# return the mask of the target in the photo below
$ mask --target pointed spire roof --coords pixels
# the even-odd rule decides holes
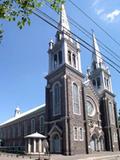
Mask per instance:
[[[101,54],[100,51],[100,49],[95,35],[93,31],[93,46],[94,50],[93,48],[92,61],[93,63],[92,66],[93,64],[96,65],[96,68],[106,68]]]
[[[70,31],[70,28],[67,16],[64,4],[63,3],[61,9],[62,7],[62,9],[60,13],[60,21],[58,27],[61,31],[67,30]]]

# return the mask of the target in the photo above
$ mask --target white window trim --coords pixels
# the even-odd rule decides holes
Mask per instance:
[[[79,135],[78,132],[79,134],[78,129],[80,129],[76,126],[73,126],[73,129],[74,141],[78,141],[79,140],[78,135]],[[75,127],[77,130],[77,139],[75,136]]]
[[[73,114],[77,115],[81,115],[81,111],[80,98],[81,98],[80,95],[80,88],[78,84],[74,81],[72,83],[72,102]],[[76,84],[78,87],[78,99],[79,109],[79,113],[74,112],[74,106],[73,93],[73,84]]]
[[[114,142],[118,142],[118,137],[117,132],[114,132],[113,137],[114,135]]]
[[[44,121],[45,119],[43,115],[42,114],[39,118],[39,122],[40,132],[44,132]],[[43,117],[43,128],[42,126],[43,130],[41,128],[41,120]]]
[[[79,128],[79,138],[80,136],[81,138],[80,133],[80,129],[82,129],[82,140],[80,137],[79,139],[81,140],[79,141],[84,141],[84,128],[80,127]]]
[[[52,97],[52,102],[53,100],[52,106],[52,110],[53,116],[57,116],[61,115],[61,100],[60,103],[60,112],[56,114],[54,108],[55,110],[54,104],[54,100],[55,96],[54,89],[55,85],[58,84],[60,88],[60,94],[61,96],[61,83],[58,81],[54,83],[52,87],[52,94],[53,92]],[[60,98],[61,98],[62,97],[60,97]]]
[[[31,133],[35,132],[35,118],[32,118],[31,120]],[[34,121],[34,128],[32,125],[33,122],[32,121]]]
[[[109,101],[108,101],[109,112],[110,122],[112,125],[115,125],[115,116],[113,102]],[[110,104],[111,102],[111,108],[112,106],[111,110],[109,104],[110,106]],[[113,116],[113,114],[114,114],[114,115]],[[113,119],[112,120],[112,118],[113,118]]]

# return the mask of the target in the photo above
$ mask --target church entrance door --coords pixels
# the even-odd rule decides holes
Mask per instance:
[[[96,135],[93,135],[90,142],[90,147],[92,151],[97,151],[98,150],[98,146],[97,139]]]
[[[52,152],[55,153],[61,153],[61,143],[60,136],[58,134],[54,134],[52,138]]]

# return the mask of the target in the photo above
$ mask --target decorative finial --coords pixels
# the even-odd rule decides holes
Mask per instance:
[[[49,45],[49,49],[52,50],[53,48],[54,43],[53,40],[50,40]]]
[[[21,113],[20,108],[17,106],[15,110],[15,115],[13,116],[18,117]]]

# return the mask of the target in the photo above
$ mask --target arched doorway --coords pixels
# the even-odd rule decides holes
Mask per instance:
[[[101,135],[99,139],[99,143],[100,145],[99,144],[100,151],[104,151],[104,137],[102,136]]]
[[[59,134],[58,133],[54,133],[51,138],[51,149],[52,153],[61,153],[61,138]]]
[[[90,147],[93,152],[98,150],[98,146],[97,137],[95,134],[91,137],[90,143]]]

